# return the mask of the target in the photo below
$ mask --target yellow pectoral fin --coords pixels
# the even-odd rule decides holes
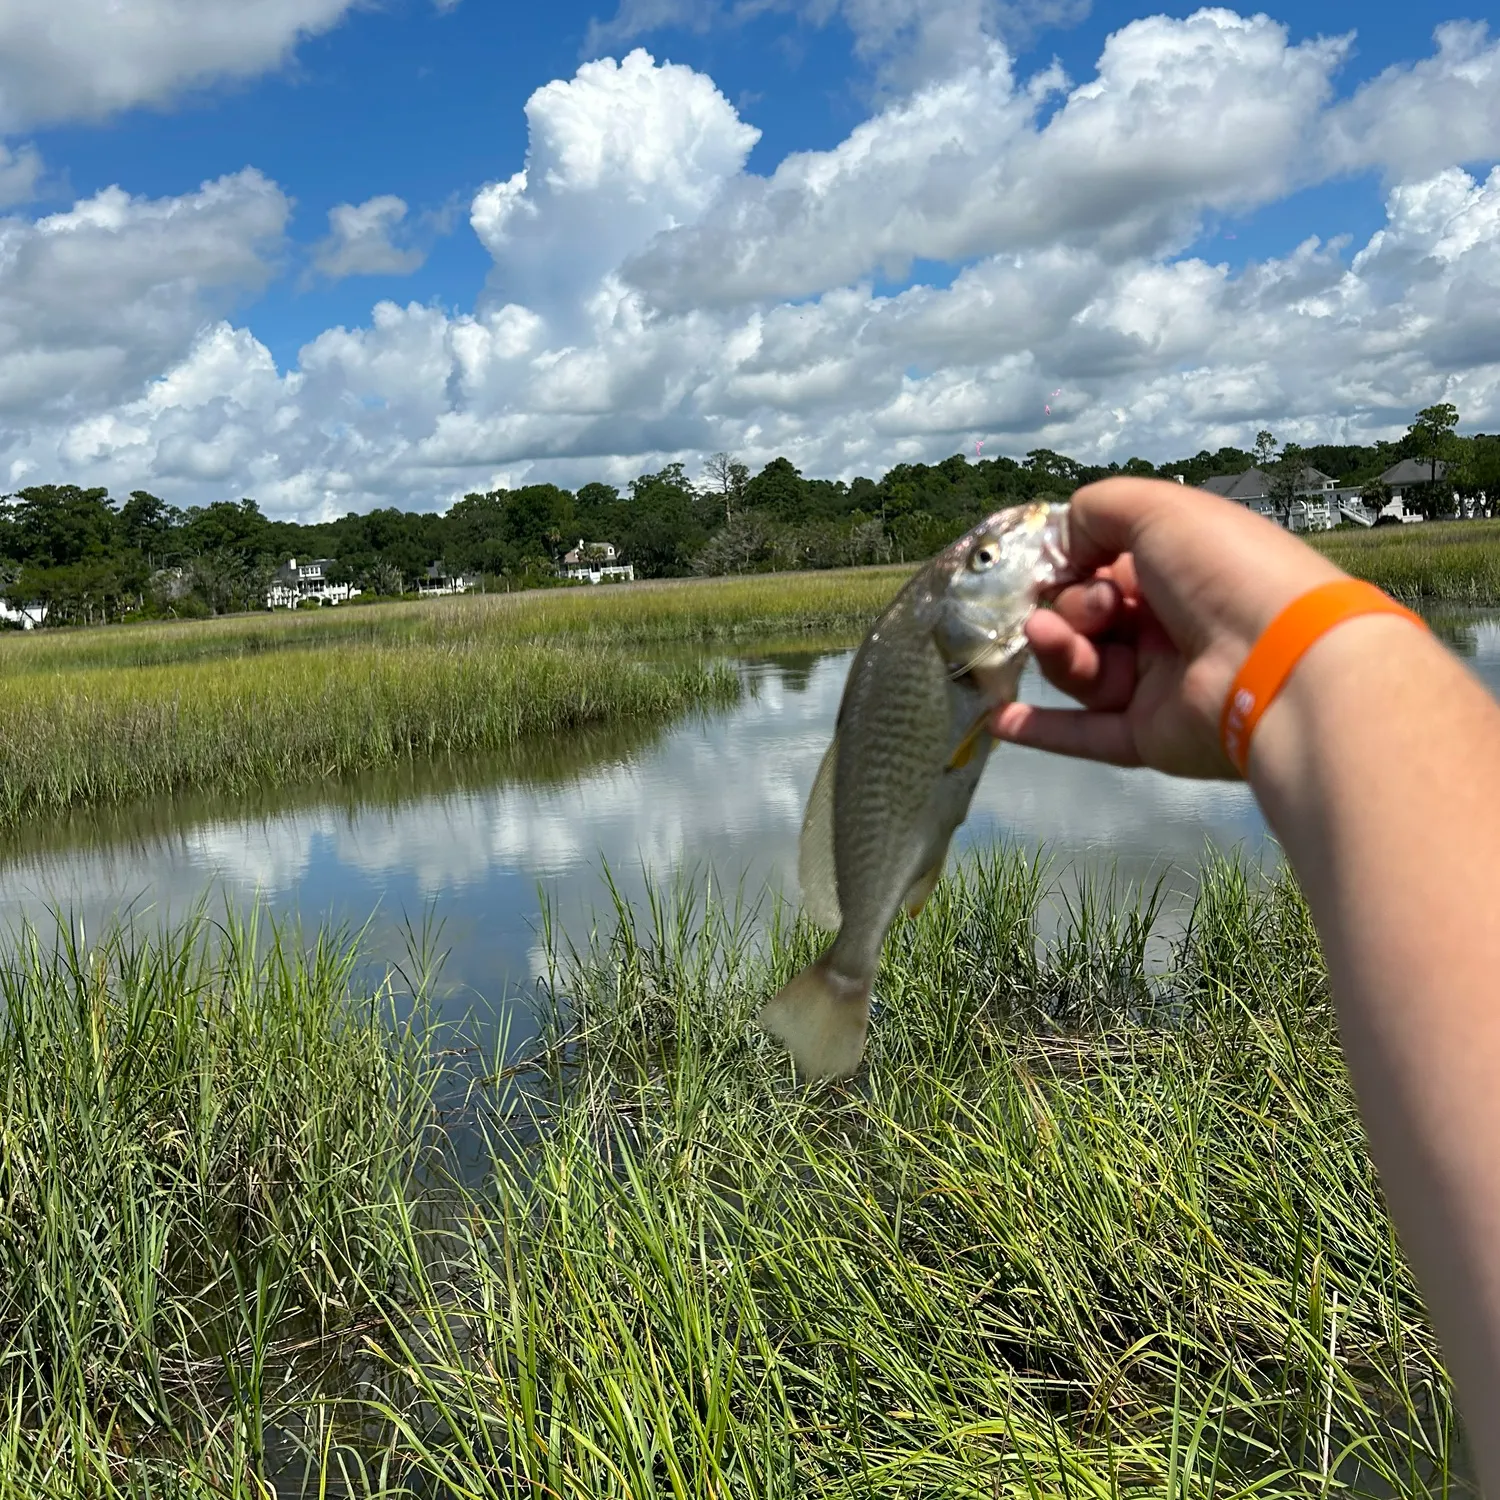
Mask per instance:
[[[921,874],[912,883],[905,894],[903,905],[908,917],[915,918],[920,914],[940,879],[946,856],[946,848],[931,868]]]
[[[979,738],[985,731],[984,727],[988,714],[981,716],[960,742],[953,753],[948,764],[948,770],[962,769],[971,760],[979,742]]]

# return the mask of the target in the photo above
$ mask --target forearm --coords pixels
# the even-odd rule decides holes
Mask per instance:
[[[1303,886],[1324,942],[1344,1046],[1384,1188],[1454,1373],[1488,1493],[1500,1495],[1500,908],[1500,706],[1444,648],[1407,622],[1379,617],[1348,621],[1311,648],[1259,726],[1251,751],[1250,781]]]

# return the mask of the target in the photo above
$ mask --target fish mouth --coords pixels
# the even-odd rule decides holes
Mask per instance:
[[[955,683],[978,686],[979,675],[1004,667],[1028,646],[1023,627],[1014,631],[1007,637],[990,642],[971,655],[967,660],[949,670],[949,680]]]
[[[1070,507],[1064,506],[1046,506],[1046,513],[1040,523],[1040,549],[1034,575],[1038,599],[1047,597],[1082,577],[1070,557],[1071,527]]]

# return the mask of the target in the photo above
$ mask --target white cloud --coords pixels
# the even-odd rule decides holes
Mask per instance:
[[[1395,65],[1359,89],[1353,98],[1332,110],[1326,123],[1330,164],[1353,171],[1375,166],[1397,181],[1424,177],[1449,166],[1491,161],[1500,155],[1500,42],[1491,42],[1483,23],[1452,22],[1435,29],[1436,54],[1413,65]]]
[[[848,29],[856,56],[873,65],[884,88],[908,88],[947,75],[1002,35],[1012,45],[1031,38],[1042,29],[1075,25],[1088,15],[1091,0],[622,0],[613,18],[590,24],[584,50],[594,55],[653,32],[674,27],[702,34],[713,29],[738,26],[772,11],[790,14],[802,24],[822,28],[836,21]]]
[[[112,186],[62,212],[31,221],[21,218],[0,219],[0,410],[7,425],[36,420],[45,412],[97,411],[138,392],[145,381],[184,356],[205,321],[243,291],[264,285],[289,211],[281,190],[257,172],[249,170],[208,183],[181,197],[147,200]]]
[[[700,34],[717,25],[731,24],[745,13],[712,0],[621,0],[615,15],[606,21],[591,20],[585,42],[585,50],[591,54],[613,49],[651,32],[669,28],[689,30]]]
[[[340,20],[354,0],[98,0],[7,0],[0,8],[0,128],[11,130],[38,123],[97,118],[133,105],[161,103],[181,90],[223,77],[251,77],[283,62],[302,37],[326,30]]]
[[[407,213],[407,203],[395,195],[380,195],[357,205],[344,202],[329,210],[330,235],[313,248],[313,268],[331,281],[354,275],[408,274],[418,269],[426,259],[424,250],[397,245],[394,238],[402,229]]]
[[[1038,113],[1063,80],[1054,70],[1019,83],[998,45],[966,70],[884,110],[833,150],[789,156],[769,179],[742,175],[713,213],[657,239],[625,271],[656,302],[671,306],[804,296],[882,269],[898,280],[912,259],[957,260],[1066,242],[1097,245],[1115,255],[1173,251],[1189,240],[1203,210],[1252,207],[1278,195],[1301,174],[1306,142],[1344,48],[1324,40],[1288,48],[1284,28],[1262,16],[1246,20],[1222,10],[1200,12],[1182,23],[1158,17],[1132,23],[1108,39],[1095,78],[1071,91],[1051,119],[1039,127]]]
[[[495,260],[491,286],[504,301],[542,307],[571,321],[578,302],[609,271],[659,233],[696,221],[741,168],[760,132],[740,119],[709,78],[682,65],[657,64],[639,48],[618,63],[611,58],[584,64],[571,81],[555,81],[536,91],[525,106],[531,136],[526,167],[506,180],[483,187],[473,201],[470,223]]]
[[[13,148],[0,141],[0,208],[26,203],[35,198],[43,169],[41,156],[33,145],[26,144]]]
[[[1110,38],[1091,80],[1017,79],[1000,50],[878,112],[832,151],[795,155],[767,179],[744,171],[756,135],[705,76],[636,52],[539,89],[529,102],[530,148],[524,166],[475,195],[470,220],[495,262],[487,292],[473,312],[381,301],[364,325],[326,329],[282,372],[252,334],[222,319],[222,299],[260,279],[287,213],[280,191],[251,173],[153,204],[112,190],[48,220],[0,220],[0,467],[127,488],[154,484],[178,501],[252,493],[274,514],[317,516],[377,504],[437,503],[491,482],[621,480],[664,461],[731,448],[755,464],[783,451],[810,474],[879,473],[897,461],[941,458],[985,437],[987,453],[1049,446],[1090,458],[1163,457],[1245,440],[1262,424],[1301,441],[1389,435],[1431,400],[1453,399],[1472,423],[1500,422],[1500,177],[1448,166],[1412,177],[1394,153],[1403,109],[1424,125],[1422,163],[1484,143],[1472,120],[1455,120],[1447,137],[1425,111],[1436,69],[1483,71],[1491,48],[1472,31],[1440,41],[1434,61],[1384,75],[1339,104],[1332,94],[1342,41],[1291,46],[1274,22],[1214,11],[1133,23]],[[1387,170],[1386,224],[1362,245],[1340,239],[1341,224],[1239,271],[1184,249],[1202,215],[1268,200],[1356,161]],[[917,257],[961,262],[948,282],[881,294],[872,270]]]

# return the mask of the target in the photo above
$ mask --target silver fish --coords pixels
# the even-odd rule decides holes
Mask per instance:
[[[858,1068],[866,1040],[872,987],[886,933],[902,907],[913,917],[920,911],[941,875],[953,833],[964,820],[993,743],[983,726],[995,708],[1014,699],[1026,658],[1025,623],[1043,593],[1067,582],[1067,507],[1035,503],[994,513],[933,559],[910,580],[870,630],[851,665],[832,742],[823,758],[806,809],[799,851],[799,878],[805,911],[818,925],[838,931],[830,947],[764,1005],[758,1020],[789,1049],[801,1076],[846,1078]]]

